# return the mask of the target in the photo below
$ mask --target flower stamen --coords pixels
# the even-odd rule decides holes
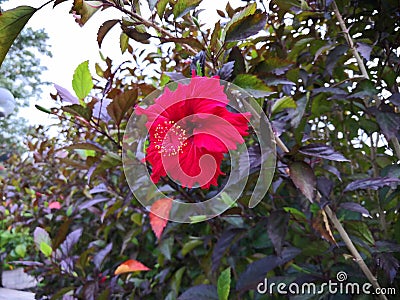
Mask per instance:
[[[187,146],[187,137],[186,130],[179,125],[178,125],[173,121],[164,121],[164,123],[156,126],[154,137],[155,143],[155,147],[158,151],[158,153],[164,156],[174,156],[184,152],[183,151],[184,147]]]

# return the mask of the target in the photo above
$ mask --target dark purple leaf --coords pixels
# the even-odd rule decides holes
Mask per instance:
[[[112,243],[109,243],[106,247],[97,253],[93,258],[93,262],[97,269],[101,270],[101,266],[103,262],[107,255],[111,252],[113,245]]]
[[[245,17],[240,19],[229,27],[226,32],[225,41],[229,42],[234,41],[238,41],[243,40],[251,36],[256,34],[264,28],[267,21],[267,15],[263,13],[254,13],[256,14],[249,15]]]
[[[382,252],[384,253],[378,253],[374,255],[377,264],[386,274],[390,281],[390,283],[393,283],[394,277],[395,279],[399,266],[399,261],[390,253],[386,253]]]
[[[344,157],[341,153],[337,152],[331,147],[324,144],[320,144],[314,143],[304,146],[302,146],[299,150],[299,152],[305,155],[322,158],[325,159],[336,161],[350,161]]]
[[[176,81],[180,80],[187,79],[182,73],[176,72],[167,72],[163,73],[166,74],[172,81]]]
[[[64,241],[69,230],[70,225],[73,220],[74,219],[67,219],[60,227],[56,235],[53,240],[53,249],[58,249],[58,248],[63,241]]]
[[[385,241],[377,241],[375,244],[376,247],[378,252],[400,252],[400,245],[393,242]]]
[[[86,176],[87,176],[87,184],[90,184],[91,179],[94,172],[97,168],[99,164],[100,163],[94,163],[89,169]]]
[[[228,250],[231,245],[235,242],[242,238],[245,231],[244,229],[240,228],[233,228],[225,230],[219,238],[215,246],[214,247],[212,255],[212,271],[215,272],[218,268],[220,264],[220,262],[222,258]]]
[[[63,148],[64,149],[71,150],[76,149],[93,150],[99,152],[105,152],[105,149],[100,145],[91,141],[87,141],[89,142],[76,143],[69,145]]]
[[[94,194],[98,193],[107,192],[108,190],[108,189],[106,185],[107,184],[101,183],[100,184],[96,186],[89,191],[91,193],[89,194]]]
[[[97,102],[96,102],[93,108],[93,115],[94,117],[103,121],[106,123],[108,123],[111,119],[111,118],[107,110],[107,107],[112,101],[109,99],[106,98],[102,100]]]
[[[396,185],[396,186],[400,183],[400,179],[391,177],[379,177],[377,178],[369,178],[357,180],[352,182],[353,183],[348,184],[344,190],[344,192],[349,191],[353,191],[359,189],[370,189],[377,190],[381,187],[391,185],[389,186]]]
[[[372,217],[367,209],[361,205],[357,203],[351,202],[340,203],[340,208],[341,208],[352,211],[360,213],[363,215],[367,216],[372,218]]]
[[[332,75],[333,71],[334,68],[338,61],[339,61],[340,57],[344,55],[348,50],[348,46],[346,45],[339,45],[330,51],[326,59],[326,65],[325,70],[329,73],[327,74]]]
[[[103,23],[99,28],[97,35],[97,40],[99,48],[101,48],[102,42],[107,33],[109,32],[111,28],[119,22],[119,20],[115,19],[111,20],[108,20]]]
[[[290,123],[293,128],[297,128],[303,119],[308,101],[308,97],[305,95],[304,96],[297,100],[296,103],[297,107],[296,109],[291,111],[291,118]],[[292,88],[292,86],[289,86],[289,95]]]
[[[201,76],[205,75],[205,64],[206,56],[205,51],[200,51],[200,52],[196,54],[194,58],[192,60],[190,66],[192,72],[196,72],[197,75]],[[197,66],[199,63],[202,74],[197,74]]]
[[[372,50],[372,46],[364,43],[359,43],[358,41],[357,45],[357,49],[358,51],[365,60],[369,61],[370,59],[370,55]]]
[[[289,214],[282,210],[276,210],[271,212],[271,213],[267,220],[267,229],[268,235],[270,239],[274,246],[275,250],[278,255],[281,255],[282,249],[285,239],[288,227],[288,224],[290,216]]]
[[[60,267],[62,271],[62,273],[71,274],[73,273],[74,269],[74,259],[73,261],[72,257],[66,257],[66,258],[61,260],[60,265]]]
[[[121,28],[124,33],[130,38],[138,42],[145,43],[149,43],[148,39],[152,36],[149,33],[145,32],[141,32],[137,30],[134,26],[126,26],[122,25]]]
[[[95,300],[98,292],[98,283],[95,281],[89,281],[84,285],[83,290],[84,299],[87,300]]]
[[[397,113],[385,112],[377,111],[376,114],[376,120],[386,138],[389,140],[396,137],[400,128],[400,115],[396,114]]]
[[[12,261],[7,263],[14,265],[18,265],[30,267],[39,267],[43,266],[43,263],[34,261]]]
[[[245,271],[241,273],[237,281],[236,290],[241,292],[249,290],[254,288],[262,281],[263,281],[267,273],[275,268],[284,264],[291,260],[299,254],[300,254],[301,250],[292,247],[290,248],[285,248],[282,252],[281,256],[269,255],[248,265]]]
[[[88,121],[91,119],[92,115],[92,109],[88,108],[90,107],[85,107],[78,104],[71,104],[73,105],[63,106],[62,109],[64,111],[70,113],[70,114],[79,116]]]
[[[34,242],[38,250],[40,247],[41,243],[44,243],[50,246],[51,244],[51,239],[47,231],[40,227],[36,227],[33,234],[34,238]]]
[[[74,96],[66,89],[56,84],[54,84],[54,86],[58,93],[61,98],[62,101],[67,102],[73,104],[79,104],[79,99]]]
[[[229,53],[228,60],[228,61],[232,61],[234,62],[234,66],[232,76],[234,77],[238,74],[245,73],[246,70],[245,65],[244,59],[240,49],[236,46],[234,46]]]
[[[104,202],[110,199],[108,198],[100,197],[102,198],[97,198],[90,200],[87,201],[83,203],[79,206],[79,210],[87,209],[88,208],[93,206],[94,205],[98,203]]]
[[[340,173],[336,167],[330,165],[326,165],[325,167],[324,165],[324,169],[329,172],[337,176],[337,178],[341,181],[342,181]]]
[[[113,98],[113,100],[107,106],[107,111],[110,117],[114,120],[117,125],[119,125],[125,116],[126,113],[132,108],[133,108],[137,101],[138,94],[138,90],[136,89],[127,89]],[[98,116],[93,116],[96,117]]]
[[[215,286],[202,284],[203,285],[198,285],[190,288],[178,297],[178,300],[195,300],[193,299],[200,300],[218,300],[218,296],[217,289]]]
[[[325,177],[318,177],[317,180],[317,188],[321,193],[321,195],[327,198],[329,198],[330,193],[332,192],[333,186],[333,182],[327,178]]]
[[[246,152],[242,153],[239,159],[240,172],[241,176],[245,176],[247,172],[246,167],[247,166],[249,166],[249,174],[251,174],[260,169],[262,163],[261,154],[261,150],[259,145],[254,145],[249,147],[247,153]]]
[[[221,79],[227,81],[231,78],[233,73],[235,61],[231,61],[224,64],[217,72],[217,74],[220,78]]]
[[[79,240],[82,234],[83,229],[81,228],[74,231],[69,234],[68,235],[65,240],[60,246],[61,250],[64,255],[65,256],[69,256],[70,252],[74,246]]]
[[[313,95],[314,94],[325,93],[329,93],[339,95],[345,95],[349,94],[345,91],[339,88],[333,87],[322,87],[320,88],[316,88],[312,90]]]
[[[316,193],[316,178],[314,172],[310,166],[304,162],[297,161],[289,164],[290,177],[294,184],[303,194],[305,196],[313,203]]]
[[[392,103],[397,106],[400,106],[400,93],[395,93],[391,95],[387,100],[388,100]]]

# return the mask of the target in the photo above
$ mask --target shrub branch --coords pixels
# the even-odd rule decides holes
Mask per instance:
[[[324,205],[323,209],[332,223],[335,227],[348,249],[353,256],[355,261],[359,266],[369,281],[375,289],[380,289],[380,286],[376,278],[366,264],[358,251],[344,228],[338,219],[336,215],[332,210],[329,205]],[[275,136],[276,145],[284,152],[288,154],[289,150],[283,142],[278,136]],[[379,295],[379,298],[383,300],[387,300],[386,295]],[[321,195],[317,191],[317,201],[319,202]]]
[[[345,38],[352,52],[354,57],[356,60],[359,67],[361,73],[364,78],[369,80],[370,78],[362,58],[361,57],[355,45],[347,27],[340,13],[336,3],[334,0],[332,3],[334,12],[341,28],[343,32]],[[394,137],[389,140],[392,142],[397,157],[400,161],[400,144],[397,138],[395,137]]]

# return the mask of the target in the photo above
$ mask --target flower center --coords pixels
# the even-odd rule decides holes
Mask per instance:
[[[164,121],[164,124],[158,124],[155,130],[154,136],[156,145],[155,146],[163,156],[174,156],[179,154],[183,152],[183,148],[187,145],[187,137],[186,130],[179,125],[178,125],[173,121]]]

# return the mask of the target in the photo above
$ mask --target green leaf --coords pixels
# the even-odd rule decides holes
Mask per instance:
[[[159,16],[161,19],[163,15],[167,4],[168,4],[169,0],[158,0],[157,5],[156,3],[156,8],[158,16]]]
[[[255,13],[257,7],[256,3],[253,3],[245,7],[239,12],[235,14],[234,15],[231,20],[227,23],[225,27],[225,31],[223,32],[223,36],[222,40],[224,40],[225,39],[226,33],[232,25],[238,22],[244,18],[251,15]],[[228,2],[227,7],[228,9],[228,6],[229,2]],[[228,13],[230,16],[229,10]]]
[[[120,156],[118,154],[111,152],[106,153],[108,154],[103,155],[100,162],[92,173],[91,178],[96,175],[100,175],[107,171],[108,170],[114,167],[122,165],[122,161]]]
[[[229,295],[230,291],[231,277],[231,271],[229,267],[222,272],[221,273],[218,279],[217,287],[218,297],[219,300],[228,300]]]
[[[78,0],[74,0],[73,6],[71,12],[75,14],[80,16],[80,18],[76,18],[76,20],[80,26],[83,26],[102,6],[103,5],[101,1],[92,1]]]
[[[208,217],[205,215],[193,215],[195,216],[190,216],[190,223],[192,224],[202,222],[206,220],[207,220]]]
[[[349,234],[355,235],[361,238],[365,241],[370,245],[375,245],[375,241],[373,236],[367,224],[361,221],[355,221],[351,222],[346,222],[346,229],[348,230]]]
[[[195,248],[203,244],[203,241],[201,240],[191,240],[184,244],[184,245],[181,251],[182,256],[184,256],[188,253],[190,252]]]
[[[77,97],[81,100],[83,100],[89,93],[92,89],[94,85],[93,84],[92,77],[90,73],[88,65],[90,61],[84,61],[77,67],[74,73],[72,82],[72,86],[75,92]]]
[[[273,105],[271,109],[271,113],[273,114],[283,110],[287,108],[295,108],[297,107],[296,103],[291,96],[284,96],[276,101]]]
[[[174,5],[173,10],[173,14],[175,18],[176,19],[184,15],[194,8],[199,5],[199,3],[203,0],[178,0],[176,4]]]
[[[263,13],[257,13],[245,17],[242,19],[234,23],[226,30],[225,41],[229,42],[234,41],[240,41],[245,39],[256,34],[264,28],[266,24],[267,20],[267,15]]]
[[[120,36],[120,45],[121,53],[123,54],[127,49],[129,45],[129,37],[126,33],[122,32]]]
[[[35,107],[37,109],[45,113],[50,114],[51,114],[51,110],[48,109],[36,104]]]
[[[9,49],[20,32],[37,9],[29,6],[20,6],[13,9],[3,12],[0,16],[0,67],[6,55]]]
[[[40,245],[40,250],[46,257],[50,257],[52,253],[53,250],[52,249],[50,245],[44,242],[41,242]]]
[[[210,46],[213,51],[216,51],[217,49],[219,38],[221,34],[221,28],[220,21],[218,21],[215,25],[212,35],[211,34]]]
[[[292,7],[296,7],[300,8],[300,1],[298,0],[274,0],[274,3],[279,6],[279,8],[285,11],[290,10]]]
[[[26,253],[26,245],[24,244],[20,244],[16,246],[14,252],[15,250],[15,252],[19,257],[24,258]]]
[[[233,82],[233,83],[240,87],[244,89],[254,96],[254,97],[259,98],[267,96],[273,93],[273,92],[269,87],[265,85],[263,81],[255,76],[256,75],[242,74],[238,74]]]

